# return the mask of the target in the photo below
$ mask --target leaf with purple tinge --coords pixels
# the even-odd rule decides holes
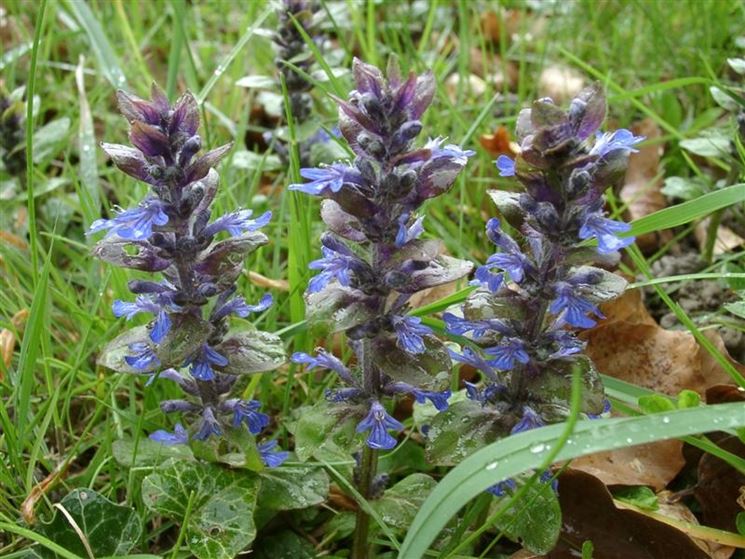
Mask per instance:
[[[265,332],[256,330],[229,334],[221,343],[216,346],[216,350],[228,359],[228,364],[220,369],[223,374],[237,375],[249,374],[274,370],[286,362],[286,358],[283,341],[278,336]]]

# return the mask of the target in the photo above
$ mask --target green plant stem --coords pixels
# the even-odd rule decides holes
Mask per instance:
[[[369,533],[370,517],[366,511],[360,506],[357,511],[356,518],[356,523],[353,542],[351,559],[367,559],[372,556],[371,551],[371,545],[369,541]],[[370,499],[373,481],[377,471],[378,451],[365,445],[360,462],[359,473],[359,484],[358,488],[361,495],[366,499]]]
[[[710,216],[706,231],[705,244],[703,254],[704,260],[707,264],[711,264],[713,260],[714,249],[718,235],[718,232],[721,221],[723,215],[724,209],[719,209]]]

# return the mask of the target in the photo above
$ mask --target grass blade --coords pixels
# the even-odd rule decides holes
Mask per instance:
[[[542,455],[548,451],[564,430],[564,424],[555,424],[515,435],[487,446],[467,458],[442,479],[424,503],[411,526],[399,552],[399,559],[417,559],[423,556],[431,544],[455,513],[469,501],[500,480],[511,478],[540,464]],[[555,460],[561,461],[611,449],[729,428],[745,427],[745,414],[740,402],[672,411],[664,416],[657,415],[629,418],[617,418],[583,421],[578,424],[569,443],[559,451]]]

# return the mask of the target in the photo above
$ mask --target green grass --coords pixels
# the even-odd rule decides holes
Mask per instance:
[[[19,527],[21,505],[34,486],[59,467],[66,471],[35,507],[38,517],[49,517],[54,503],[74,487],[89,487],[133,507],[150,522],[136,487],[138,476],[111,459],[112,442],[124,436],[137,438],[170,424],[157,408],[159,400],[178,395],[160,382],[146,389],[139,379],[109,373],[94,364],[98,350],[123,328],[109,312],[113,299],[126,297],[129,274],[92,260],[83,228],[96,218],[100,207],[129,206],[143,195],[146,188],[117,172],[98,149],[93,160],[80,150],[102,140],[126,143],[126,123],[115,111],[114,88],[123,87],[145,96],[153,78],[173,97],[186,88],[193,89],[202,103],[206,148],[232,140],[242,149],[243,136],[257,126],[247,118],[258,99],[233,83],[247,74],[272,74],[273,56],[269,40],[256,30],[273,26],[274,17],[265,2],[105,1],[51,0],[38,3],[18,1],[6,2],[10,36],[3,39],[2,78],[9,90],[27,83],[28,147],[34,144],[34,132],[51,118],[70,117],[72,125],[52,164],[39,167],[30,160],[25,179],[29,249],[0,245],[0,327],[9,327],[11,317],[22,308],[32,310],[21,342],[0,386],[0,555],[5,556],[35,541],[53,549],[53,545]],[[328,3],[329,25],[338,36],[338,66],[349,68],[353,54],[380,63],[394,53],[405,67],[420,71],[431,67],[437,76],[437,96],[425,123],[425,134],[446,137],[478,152],[451,193],[426,205],[428,233],[443,239],[451,255],[482,262],[490,249],[483,233],[485,220],[495,213],[485,191],[509,184],[497,177],[489,155],[479,147],[478,137],[502,123],[511,129],[520,106],[537,95],[540,70],[554,64],[567,65],[608,86],[612,125],[623,126],[647,116],[661,127],[668,147],[663,162],[669,175],[692,168],[676,144],[717,119],[707,87],[725,74],[726,58],[736,54],[735,38],[745,27],[745,5],[734,0],[676,0],[651,0],[559,3],[544,14],[527,11],[523,3],[507,2],[522,12],[515,30],[523,39],[489,44],[476,23],[489,2],[444,0],[429,3],[421,13],[411,13],[403,2],[351,1]],[[299,179],[297,160],[287,171],[264,176],[223,163],[217,211],[239,206],[273,210],[274,218],[266,231],[272,243],[251,256],[245,267],[273,279],[290,279],[290,293],[274,292],[277,304],[259,318],[259,328],[283,331],[289,348],[307,349],[318,342],[304,327],[302,295],[309,260],[316,256],[321,225],[316,202],[286,191],[284,186]],[[288,369],[263,375],[254,387],[276,415],[317,402],[329,381]],[[680,226],[745,198],[742,184],[637,221],[636,233]],[[502,59],[485,65],[488,73],[512,63],[519,77],[514,97],[502,98],[507,88],[490,85],[478,96],[460,81],[451,100],[444,82],[450,73],[469,74],[470,49]],[[651,262],[635,250],[627,265],[657,290],[683,323],[718,359],[724,360],[690,317],[663,292],[664,278],[653,284],[647,273]],[[335,124],[335,111],[329,93],[343,94],[350,82],[346,76],[319,83],[315,91],[318,118],[327,128]],[[16,207],[0,200],[0,230],[25,234],[14,227]],[[414,534],[422,551],[447,519],[441,516],[425,535]],[[38,195],[50,176],[67,177],[69,184],[50,193]],[[655,439],[698,432],[656,424]],[[263,290],[244,279],[239,287],[248,299],[256,299]],[[64,218],[48,209],[55,198],[71,210]],[[714,266],[706,280],[723,281],[725,268]],[[633,394],[633,389],[614,384],[614,397]],[[445,305],[434,303],[421,313],[439,313]],[[526,455],[522,467],[539,466]],[[725,360],[736,381],[744,381]],[[704,409],[702,423],[713,418]],[[610,433],[609,444],[622,435]],[[145,538],[140,551],[150,551]],[[33,94],[41,100],[34,110]]]

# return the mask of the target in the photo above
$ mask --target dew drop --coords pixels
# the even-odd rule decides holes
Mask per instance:
[[[670,423],[670,418],[666,416],[662,418],[662,422],[666,424]]]
[[[627,437],[626,440],[627,443],[630,444],[634,441],[633,440],[631,437]]]
[[[536,454],[540,453],[546,450],[546,445],[542,443],[540,443],[530,448],[530,452]]]
[[[495,461],[487,465],[485,469],[488,470],[492,470],[496,469],[498,465],[498,461]]]

